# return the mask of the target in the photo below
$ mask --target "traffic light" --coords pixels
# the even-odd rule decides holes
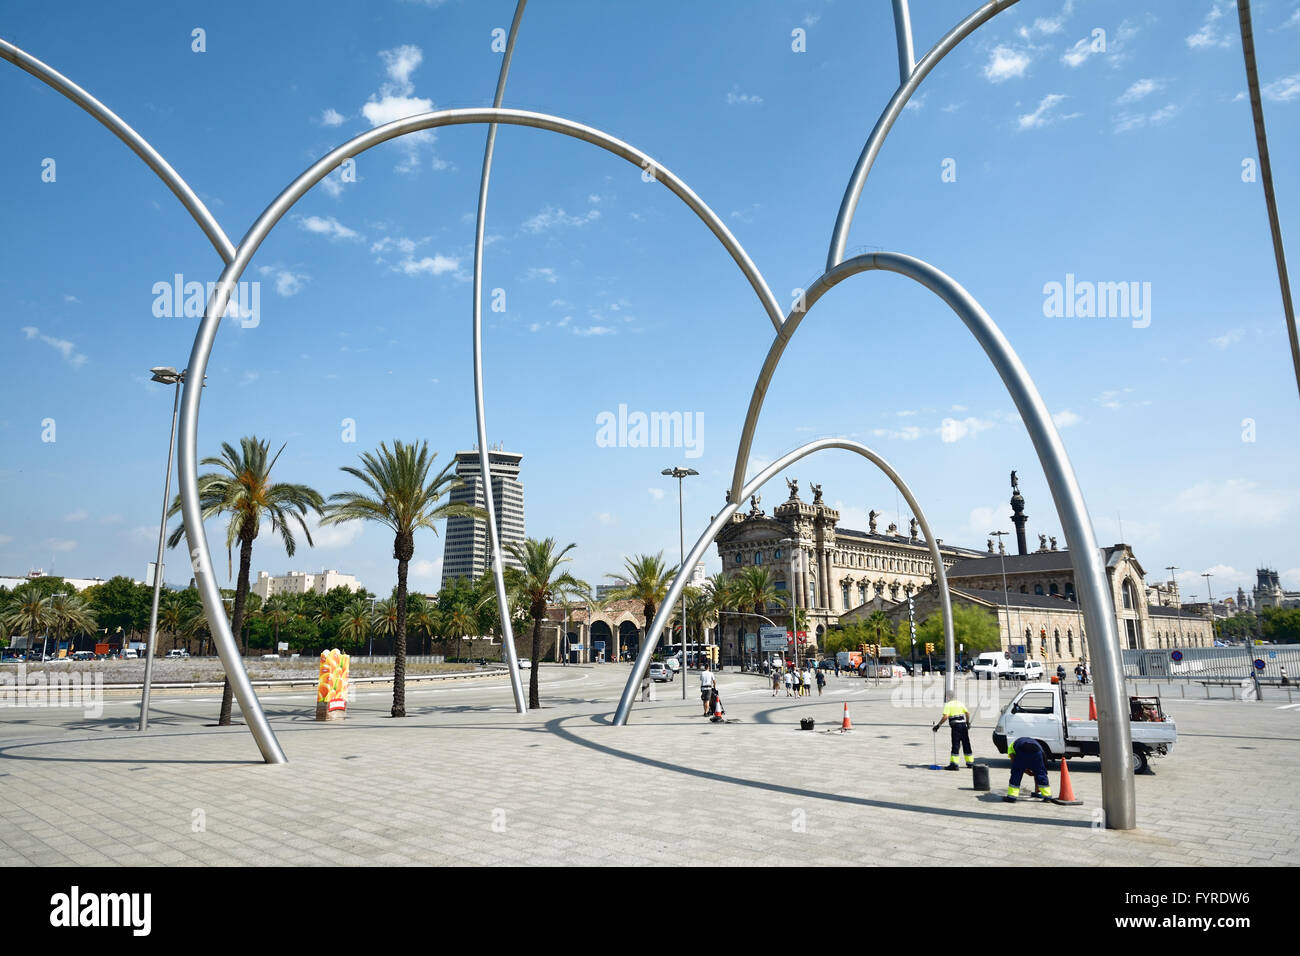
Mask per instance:
[[[925,650],[927,654],[933,654],[934,652],[935,644],[931,642],[927,642],[925,645]]]

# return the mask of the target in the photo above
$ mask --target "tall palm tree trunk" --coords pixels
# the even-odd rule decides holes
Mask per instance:
[[[529,708],[536,708],[540,707],[539,686],[538,674],[541,656],[541,625],[542,615],[534,611],[533,616],[534,623],[532,633],[532,656],[529,683]]]
[[[231,625],[237,652],[239,648],[239,639],[243,627],[246,601],[249,590],[249,581],[253,535],[240,531],[240,563],[232,614]],[[233,689],[228,674],[224,680],[221,707],[218,726],[227,726],[231,724]]]
[[[391,717],[405,717],[405,683],[407,634],[406,630],[408,579],[408,566],[414,550],[412,532],[396,534],[394,546],[394,556],[398,561],[398,578],[396,600],[396,632],[394,654],[394,693]]]

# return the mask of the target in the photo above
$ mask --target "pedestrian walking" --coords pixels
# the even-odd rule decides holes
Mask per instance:
[[[1076,677],[1077,684],[1082,685],[1083,681],[1082,674],[1082,669],[1081,665],[1077,665],[1074,669],[1074,673]]]
[[[1285,665],[1280,665],[1281,686],[1289,686],[1290,683],[1288,677],[1286,670]]]
[[[771,683],[772,695],[773,697],[777,696],[781,686],[781,679],[780,675],[777,671],[773,670],[771,676]]]
[[[703,712],[705,716],[709,715],[712,694],[716,683],[714,675],[710,668],[709,662],[705,661],[700,677],[701,693],[701,697],[703,705]]]
[[[969,736],[969,712],[958,699],[954,698],[945,703],[940,721],[931,728],[936,735],[943,723],[948,722],[951,734],[951,753],[947,771],[958,771],[958,761],[959,747],[964,753],[966,767],[973,766],[973,756]]]
[[[1013,759],[1007,794],[1002,799],[1007,802],[1016,802],[1020,792],[1020,783],[1024,773],[1029,772],[1034,776],[1036,787],[1033,795],[1042,799],[1051,799],[1050,782],[1047,774],[1043,751],[1037,741],[1029,737],[1017,738],[1008,748],[1007,753]]]
[[[785,670],[783,676],[783,681],[787,697],[793,696],[793,689],[794,681],[792,672],[789,670]]]
[[[804,686],[805,696],[811,696],[813,685],[813,675],[812,670],[806,667],[804,671]]]
[[[1056,671],[1058,684],[1064,684],[1066,677],[1066,673],[1062,663],[1058,663]]]
[[[816,681],[819,698],[822,695],[826,679],[824,671],[819,667],[816,673]]]

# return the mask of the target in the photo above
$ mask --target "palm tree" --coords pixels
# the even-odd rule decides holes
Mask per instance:
[[[288,624],[298,616],[294,608],[286,596],[276,596],[269,599],[262,607],[258,613],[273,629],[271,648],[272,653],[278,653],[278,649],[280,628]]]
[[[11,634],[24,634],[29,638],[28,651],[32,649],[32,641],[38,633],[45,633],[49,626],[49,609],[40,589],[30,584],[23,584],[13,590],[4,612],[4,624]]]
[[[56,645],[71,634],[83,634],[94,631],[97,625],[93,614],[85,600],[76,594],[55,593],[45,598],[47,628],[55,640]]]
[[[372,611],[369,601],[364,598],[357,598],[348,604],[343,610],[340,617],[341,622],[339,632],[339,636],[356,647],[364,647],[364,643],[372,628]]]
[[[429,653],[429,642],[433,634],[439,631],[440,623],[438,618],[437,607],[421,594],[412,597],[408,611],[408,623],[417,635],[423,634],[425,638],[425,654]]]
[[[761,617],[771,605],[784,606],[787,602],[785,594],[777,588],[775,579],[771,571],[765,566],[745,566],[738,574],[732,576],[733,597],[739,609],[748,611],[755,616]]]
[[[240,562],[230,626],[237,642],[242,632],[249,589],[252,547],[263,521],[269,519],[272,532],[280,534],[287,555],[292,557],[296,550],[295,532],[291,524],[297,523],[309,546],[312,540],[304,518],[309,509],[320,513],[324,503],[321,495],[307,485],[271,482],[271,472],[285,445],[273,456],[269,456],[269,443],[252,436],[240,438],[240,450],[223,442],[221,456],[204,458],[200,464],[224,469],[198,476],[198,486],[202,521],[224,514],[229,516],[226,539],[229,571],[233,543],[239,541]],[[224,685],[219,725],[230,725],[232,689],[227,676]],[[175,528],[168,539],[168,547],[175,547],[185,534],[183,522]],[[182,510],[179,494],[168,511],[170,516]]]
[[[191,609],[185,597],[191,592],[169,590],[162,593],[160,597],[158,619],[158,625],[159,629],[171,635],[173,650],[177,645],[185,622]]]
[[[427,442],[416,445],[395,441],[392,451],[382,442],[377,453],[366,452],[361,455],[362,468],[344,467],[343,471],[360,480],[372,494],[341,492],[331,496],[322,525],[361,520],[378,522],[394,532],[393,557],[398,561],[396,639],[395,643],[393,717],[405,717],[406,612],[408,567],[414,552],[414,532],[422,527],[435,530],[437,520],[454,516],[486,518],[486,511],[466,504],[441,501],[445,496],[461,487],[459,480],[450,474],[451,463],[431,479],[429,475],[435,456],[428,453]]]
[[[529,707],[539,707],[539,681],[538,674],[541,657],[541,622],[546,616],[547,606],[551,601],[583,597],[591,590],[590,586],[567,571],[559,571],[560,567],[572,560],[566,556],[576,545],[572,542],[557,552],[555,538],[540,540],[530,538],[521,543],[509,543],[506,547],[519,566],[507,569],[507,583],[521,604],[526,604],[532,620],[532,665],[529,680]]]
[[[372,633],[377,636],[392,638],[397,634],[399,613],[397,605],[393,598],[376,601],[372,610],[371,623]]]
[[[456,637],[456,647],[455,658],[459,661],[461,641],[464,637],[476,636],[479,630],[479,620],[473,609],[468,604],[458,603],[452,606],[450,613],[446,616],[445,627],[449,635]]]
[[[665,566],[662,551],[655,555],[638,555],[625,559],[625,573],[606,575],[618,582],[618,586],[609,596],[610,600],[629,599],[642,602],[647,635],[659,605],[666,595],[674,575],[674,570]]]

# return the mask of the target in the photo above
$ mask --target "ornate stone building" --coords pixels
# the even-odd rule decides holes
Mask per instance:
[[[906,597],[913,596],[917,624],[938,609],[932,556],[913,518],[904,532],[891,523],[882,533],[877,528],[878,511],[870,511],[868,532],[838,527],[840,513],[823,502],[820,485],[812,484],[813,502],[805,503],[798,494],[798,482],[787,479],[789,498],[766,515],[756,495],[747,514],[738,512],[715,540],[725,575],[734,575],[750,564],[770,566],[779,592],[807,615],[808,636],[819,644],[827,628],[883,609],[895,621],[907,619]],[[988,540],[984,551],[938,543],[954,600],[986,607],[998,616],[1005,650],[1072,665],[1084,656],[1082,615],[1076,597],[1069,551],[1058,550],[1056,537],[1038,534],[1038,551],[1027,552],[1025,500],[1013,471],[1011,504],[1019,554],[1007,554]],[[1107,576],[1122,648],[1212,647],[1213,635],[1209,620],[1181,608],[1177,588],[1145,585],[1145,572],[1128,545],[1120,543],[1104,549]],[[744,649],[743,634],[755,632],[758,622],[724,621],[720,642],[725,656],[734,660]],[[772,606],[767,613],[779,623],[789,624],[789,613]]]
[[[820,485],[812,484],[813,499],[810,504],[800,498],[797,481],[786,479],[790,497],[767,515],[761,508],[761,496],[755,496],[747,513],[738,511],[715,539],[724,573],[731,577],[747,566],[770,566],[777,590],[785,596],[788,604],[807,612],[808,638],[818,640],[846,611],[879,600],[892,606],[933,581],[933,560],[914,518],[904,531],[892,523],[882,532],[878,530],[878,511],[871,511],[867,532],[839,527],[840,513],[824,503]],[[723,620],[720,643],[724,657],[734,660],[744,649],[743,634],[756,632],[758,621]],[[980,552],[945,545],[937,541],[946,566]],[[789,612],[772,606],[769,613],[778,623],[789,624]]]

